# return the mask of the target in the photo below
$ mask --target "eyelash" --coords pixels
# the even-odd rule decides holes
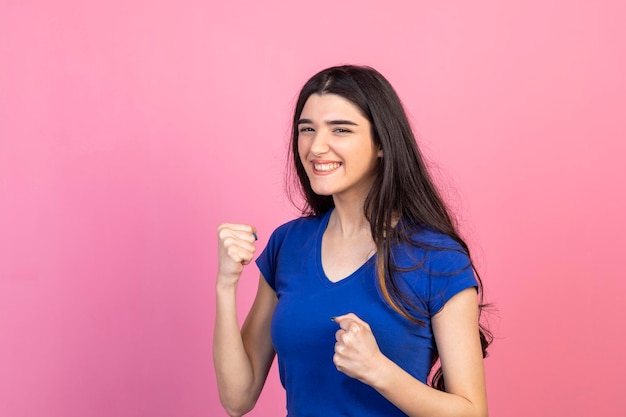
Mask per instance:
[[[351,130],[343,128],[337,128],[332,131],[335,133],[351,133]],[[315,130],[313,128],[309,127],[303,127],[299,129],[299,133],[312,132]]]

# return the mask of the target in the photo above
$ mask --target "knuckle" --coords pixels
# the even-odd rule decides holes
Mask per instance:
[[[341,366],[341,360],[338,354],[334,354],[333,357],[333,362],[337,368],[338,370]]]
[[[221,240],[225,240],[225,239],[229,234],[229,233],[228,229],[224,228],[218,228],[218,233],[217,231],[218,236]]]
[[[235,258],[237,254],[237,249],[231,246],[227,248],[227,253],[231,258]]]

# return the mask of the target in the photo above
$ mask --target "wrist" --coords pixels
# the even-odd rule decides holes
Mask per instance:
[[[371,371],[367,377],[367,381],[364,381],[373,388],[379,391],[384,390],[388,387],[393,385],[393,368],[398,366],[384,355],[381,353],[374,367],[372,367]]]
[[[226,293],[236,291],[238,286],[238,280],[226,277],[218,274],[216,282],[216,292],[222,292]]]

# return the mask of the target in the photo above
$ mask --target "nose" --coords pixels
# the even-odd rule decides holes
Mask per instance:
[[[322,131],[316,131],[313,137],[310,148],[310,152],[314,155],[319,156],[317,155],[322,155],[328,152],[329,148],[328,139],[327,135]]]

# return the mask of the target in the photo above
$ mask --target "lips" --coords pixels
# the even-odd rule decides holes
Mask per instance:
[[[327,172],[332,171],[336,169],[340,166],[341,166],[341,163],[334,162],[332,163],[313,163],[313,166],[316,171]]]
[[[338,162],[326,161],[315,160],[312,161],[313,171],[317,174],[323,175],[331,173],[338,169],[343,163]]]

